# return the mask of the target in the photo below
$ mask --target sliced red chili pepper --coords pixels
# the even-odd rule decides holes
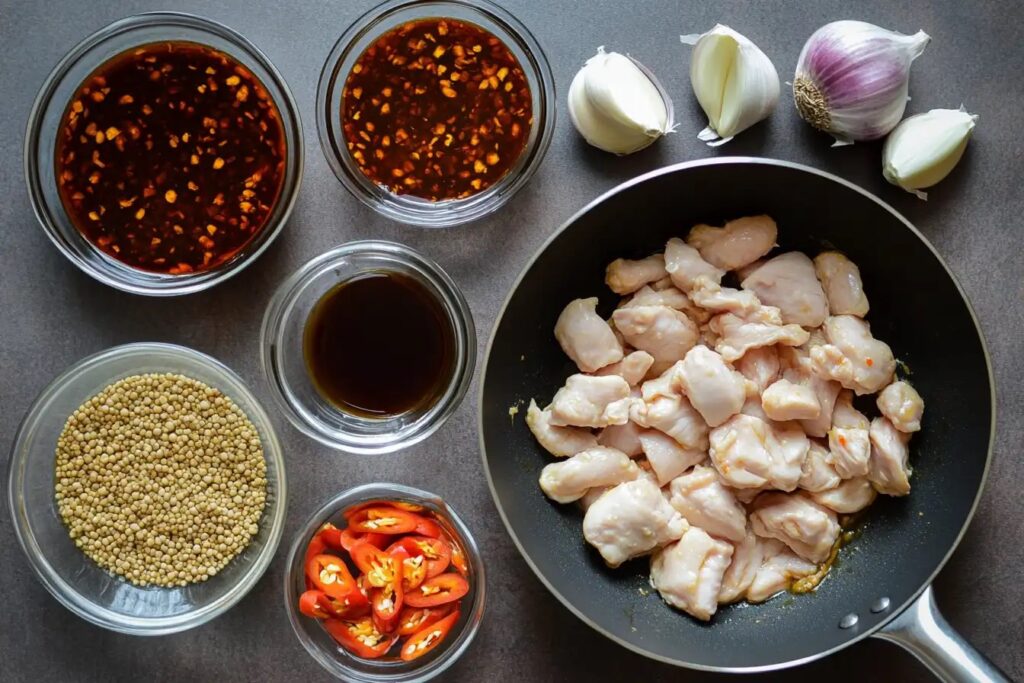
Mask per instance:
[[[372,618],[365,617],[354,621],[344,621],[336,619],[327,619],[323,621],[323,626],[337,643],[356,656],[368,659],[378,658],[387,653],[398,638],[397,634],[387,634],[380,631],[373,622]]]
[[[318,532],[311,539],[307,548],[305,558],[305,564],[308,565],[310,560],[317,555],[323,554],[326,549],[326,544],[319,529]]]
[[[412,557],[421,556],[425,559],[426,571],[426,579],[441,574],[448,568],[451,559],[452,547],[449,543],[441,539],[437,539],[424,536],[407,536],[395,542],[388,548],[389,552],[397,547],[403,547]]]
[[[354,532],[368,533],[373,532],[387,534],[403,534],[413,532],[416,528],[421,518],[414,514],[389,506],[380,506],[362,509],[349,519],[349,528]]]
[[[392,540],[393,536],[376,532],[366,533],[355,532],[348,528],[339,531],[338,541],[341,547],[346,551],[350,551],[355,544],[361,540],[382,549],[386,547]]]
[[[458,608],[459,603],[448,603],[432,608],[414,608],[406,606],[399,617],[398,628],[399,635],[406,636],[411,635],[424,628],[438,621],[449,614],[452,610]]]
[[[409,512],[418,513],[425,510],[424,506],[417,504],[404,501],[391,501],[390,504],[395,507]]]
[[[360,592],[356,591],[341,599],[333,599],[321,590],[307,590],[299,597],[299,609],[304,615],[319,619],[332,618],[343,618],[350,619],[363,616],[369,612],[369,602]]]
[[[423,628],[408,639],[403,646],[400,653],[401,659],[407,661],[413,660],[424,655],[437,647],[446,637],[458,620],[460,612],[457,610],[432,624]]]
[[[433,520],[421,515],[415,515],[417,519],[417,523],[413,533],[433,538],[439,538],[442,534],[442,530],[439,524]]]
[[[456,542],[450,542],[451,552],[451,565],[455,567],[463,576],[468,576],[469,572],[468,561],[462,548]]]
[[[332,598],[342,600],[352,595],[353,592],[358,593],[358,588],[344,561],[334,555],[320,554],[313,557],[307,565],[306,570],[306,575],[313,583],[316,589],[322,591]]]
[[[365,541],[360,541],[355,544],[350,551],[350,555],[359,570],[365,575],[368,586],[377,587],[382,587],[388,583],[394,581],[398,574],[398,564],[393,556]]]
[[[410,556],[403,548],[397,548],[394,553],[389,554],[393,564],[394,576],[382,586],[370,588],[370,599],[372,607],[374,622],[381,631],[391,632],[396,629],[403,603],[404,592],[401,571],[404,560]]]
[[[445,573],[429,579],[416,589],[405,595],[405,603],[412,607],[431,607],[461,599],[469,590],[469,585],[466,579],[457,573]]]

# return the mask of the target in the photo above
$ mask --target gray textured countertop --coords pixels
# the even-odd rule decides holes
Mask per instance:
[[[139,11],[172,8],[155,2],[0,2],[0,122],[0,459],[5,459],[13,432],[33,397],[70,362],[114,344],[143,340],[176,342],[207,352],[229,364],[271,405],[257,359],[257,333],[265,304],[279,281],[308,259],[348,239],[383,238],[405,242],[438,260],[464,289],[477,322],[481,354],[501,302],[519,270],[551,231],[585,203],[624,179],[671,162],[725,154],[751,154],[799,161],[832,171],[882,196],[916,224],[946,258],[977,309],[994,360],[999,406],[995,458],[984,497],[963,543],[936,583],[937,599],[951,623],[1016,680],[1024,678],[1024,543],[1019,435],[1024,431],[1024,363],[1019,359],[1024,328],[1024,263],[1019,254],[1024,203],[1020,104],[1024,99],[1024,5],[1013,2],[858,2],[825,1],[789,2],[655,2],[510,0],[505,4],[535,33],[552,63],[559,92],[558,126],[548,158],[529,186],[497,216],[459,230],[426,232],[390,223],[347,196],[324,162],[315,131],[313,104],[318,70],[336,38],[373,0],[273,4],[262,0],[180,1],[165,4],[220,20],[243,33],[266,53],[287,79],[302,112],[307,164],[300,198],[289,225],[269,251],[240,276],[206,293],[168,300],[130,296],[100,285],[73,268],[46,239],[31,213],[22,170],[23,133],[31,102],[48,71],[80,38],[113,20]],[[281,595],[283,554],[298,526],[322,500],[341,489],[373,480],[390,480],[435,490],[463,512],[481,545],[489,571],[489,607],[477,640],[445,680],[690,680],[699,674],[651,662],[614,645],[586,627],[548,595],[506,537],[483,478],[475,433],[476,383],[452,420],[427,442],[397,455],[357,460],[334,454],[297,433],[276,410],[272,414],[286,448],[290,489],[285,540],[268,572],[250,594],[224,616],[193,631],[150,640],[109,633],[77,619],[52,599],[35,579],[14,538],[5,504],[0,513],[0,679],[7,681],[175,680],[180,681],[324,680],[328,677],[303,651],[286,622]],[[822,23],[855,17],[909,33],[923,27],[934,39],[913,70],[909,113],[964,104],[981,119],[962,166],[924,202],[887,185],[880,176],[879,144],[830,150],[828,140],[800,123],[785,94],[776,115],[723,148],[712,151],[694,138],[705,124],[689,91],[686,54],[677,36],[726,22],[765,48],[786,81],[805,38]],[[614,158],[587,148],[572,130],[562,100],[574,71],[600,45],[633,54],[652,69],[675,97],[680,132],[627,159]],[[911,657],[884,643],[866,642],[792,672],[796,680],[931,680]]]

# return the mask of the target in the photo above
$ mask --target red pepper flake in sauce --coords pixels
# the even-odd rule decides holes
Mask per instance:
[[[165,42],[137,47],[110,58],[85,80],[69,104],[59,128],[56,151],[57,182],[63,205],[75,227],[103,252],[133,268],[177,275],[211,269],[232,258],[264,228],[281,192],[284,178],[285,138],[278,109],[259,80],[240,63],[213,48],[190,42]]]
[[[532,99],[528,81],[516,57],[500,39],[475,24],[449,18],[430,18],[407,23],[380,36],[358,59],[347,78],[343,93],[342,124],[348,150],[366,177],[391,191],[437,201],[465,198],[485,190],[504,176],[517,162],[526,145],[532,124]]]

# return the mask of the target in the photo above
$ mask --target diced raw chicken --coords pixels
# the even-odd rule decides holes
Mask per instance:
[[[733,488],[734,494],[739,502],[745,505],[751,504],[756,497],[766,490],[770,490],[768,486],[756,488]]]
[[[666,367],[685,356],[686,352],[696,344],[699,335],[697,325],[684,314],[674,309],[664,306],[637,306],[617,309],[612,316],[615,326],[629,344],[639,350],[648,352],[655,360],[655,365],[662,364]]]
[[[697,465],[689,472],[672,480],[669,487],[671,494],[669,501],[676,510],[680,512],[692,527],[699,527],[712,535],[739,543],[746,536],[746,512],[731,490],[723,484],[716,470],[711,467]]]
[[[569,303],[561,313],[555,325],[555,336],[564,351],[577,365],[584,372],[592,372],[611,363],[615,363],[623,358],[623,349],[608,323],[596,313],[597,297],[577,299]]]
[[[660,545],[679,539],[688,528],[688,524],[663,496],[658,486],[645,476],[619,484],[602,495],[590,505],[583,519],[583,533],[586,541],[596,548],[609,566],[616,567],[627,560],[647,553]]]
[[[782,377],[789,381],[812,389],[819,408],[818,416],[799,420],[801,425],[809,436],[824,437],[830,428],[834,404],[841,387],[837,382],[821,377],[814,372],[808,353],[808,347],[819,334],[817,330],[811,330],[809,342],[799,347],[780,347],[778,352],[782,369]]]
[[[654,357],[644,351],[633,351],[627,355],[620,361],[604,367],[593,373],[599,376],[617,375],[625,379],[631,387],[638,385],[646,375],[654,361]]]
[[[755,395],[751,396],[749,394],[740,412],[742,414],[758,418],[768,423],[770,419],[765,413],[762,406],[761,401],[759,396]]]
[[[659,486],[663,486],[690,468],[706,459],[706,450],[687,449],[680,445],[676,440],[657,430],[650,429],[640,432],[639,437],[643,452],[655,475]]]
[[[630,420],[624,424],[605,427],[598,435],[597,440],[600,445],[619,450],[631,457],[639,455],[643,452],[639,439],[640,427]]]
[[[863,287],[858,267],[844,255],[835,251],[826,251],[818,255],[814,260],[815,272],[824,289],[831,315],[849,314],[863,317],[868,313],[869,305]]]
[[[745,266],[735,270],[736,277],[739,282],[741,282],[766,263],[768,259],[761,258]]]
[[[666,270],[676,287],[687,293],[692,289],[695,279],[701,276],[706,276],[714,282],[720,283],[725,271],[714,266],[703,259],[698,251],[678,238],[673,238],[668,241],[664,254]]]
[[[761,537],[774,538],[784,543],[800,557],[813,562],[825,561],[841,530],[835,512],[813,501],[804,495],[767,492],[760,495],[753,503],[750,520],[753,531]]]
[[[541,446],[551,454],[558,457],[567,457],[598,445],[596,436],[589,429],[556,426],[551,424],[551,410],[540,410],[535,401],[531,399],[526,418],[526,423]]]
[[[648,402],[652,402],[659,397],[667,396],[669,397],[682,395],[680,375],[683,361],[679,360],[656,377],[643,382],[640,388],[641,397]]]
[[[845,480],[835,488],[809,494],[814,501],[840,514],[853,514],[869,506],[876,497],[877,493],[866,477],[858,477]]]
[[[801,477],[798,483],[799,488],[812,492],[823,491],[834,488],[843,481],[831,463],[831,456],[828,450],[811,439],[809,449],[803,465]]]
[[[750,291],[725,287],[705,276],[700,276],[694,280],[693,287],[689,294],[690,299],[698,306],[704,309],[715,312],[731,312],[741,316],[749,315],[757,311],[761,304],[756,295]]]
[[[669,545],[652,556],[651,565],[651,583],[665,601],[699,619],[706,621],[716,612],[723,577],[730,563],[733,553],[732,544],[714,539],[703,530],[691,526],[678,542]]]
[[[810,441],[803,430],[798,424],[791,422],[771,422],[770,427],[770,438],[769,442],[773,458],[773,466],[771,483],[774,488],[784,491],[792,491],[797,487],[802,476],[802,468],[810,447]]]
[[[828,316],[828,304],[811,260],[802,252],[787,252],[771,259],[744,279],[741,284],[743,289],[753,291],[763,304],[779,308],[784,323],[793,323],[812,328],[820,326]]]
[[[764,390],[761,396],[762,407],[766,415],[773,420],[779,421],[803,419],[810,419],[818,417],[821,411],[820,405],[812,388],[806,385],[793,383],[786,379],[780,379]]]
[[[778,543],[774,541],[765,541],[756,536],[752,531],[747,530],[742,541],[734,545],[734,550],[731,562],[724,575],[718,597],[719,604],[731,603],[743,598],[758,572],[762,564],[764,543]]]
[[[639,469],[625,453],[613,448],[598,446],[579,453],[565,460],[549,464],[543,468],[539,480],[540,487],[548,497],[560,503],[568,503],[579,499],[591,488],[609,486],[635,479],[639,473]]]
[[[613,488],[613,486],[606,486],[604,487],[594,487],[587,490],[587,491],[577,502],[585,513],[589,509],[592,504],[602,495]]]
[[[796,580],[812,574],[817,570],[817,565],[798,556],[781,543],[773,540],[762,540],[762,563],[746,593],[747,602],[759,603],[788,588]]]
[[[867,475],[869,466],[870,450],[869,433],[866,429],[833,427],[828,434],[829,448],[835,470],[844,480]]]
[[[802,466],[809,447],[809,441],[798,426],[781,423],[770,425],[759,418],[740,413],[710,432],[710,456],[713,464],[726,483],[734,488],[749,489],[766,487],[789,491],[797,487],[802,472]]]
[[[858,410],[852,405],[853,397],[853,392],[848,389],[843,389],[839,394],[835,403],[832,419],[832,425],[836,427],[851,429],[859,429],[868,430],[870,426],[870,421]]]
[[[882,415],[888,418],[898,430],[909,433],[919,431],[921,427],[920,423],[924,409],[924,404],[923,400],[916,390],[908,383],[904,381],[897,381],[884,388],[877,398],[877,405]]]
[[[624,424],[629,418],[629,409],[631,404],[629,384],[620,376],[595,376],[576,374],[567,378],[566,383],[555,395],[549,409],[551,413],[550,424],[557,426],[604,427],[614,424]]]
[[[809,340],[809,333],[797,324],[783,325],[779,309],[769,306],[763,306],[756,312],[744,318],[731,313],[719,314],[710,320],[710,327],[721,338],[714,348],[727,361],[736,361],[753,348],[781,344],[787,346],[800,346]]]
[[[871,452],[869,466],[868,478],[878,492],[888,495],[897,496],[907,495],[910,491],[909,477],[911,473],[908,446],[910,435],[896,429],[886,417],[872,419],[870,430]]]
[[[777,227],[775,221],[766,214],[741,218],[727,222],[722,229],[706,225],[698,225],[692,228],[687,237],[687,243],[698,250],[704,260],[719,268],[728,271],[738,269],[750,264],[766,254],[775,246],[777,237]]]
[[[778,351],[775,346],[764,346],[750,349],[734,363],[735,368],[746,378],[755,384],[759,394],[779,378],[781,370]]]
[[[638,401],[633,404],[630,413],[630,419],[644,427],[658,430],[670,436],[687,450],[706,451],[708,447],[708,426],[701,416],[693,407],[686,398],[680,395],[661,396],[648,403]]]
[[[836,380],[845,387],[853,390],[859,395],[877,392],[892,381],[895,368],[895,360],[889,346],[871,335],[869,324],[855,315],[830,316],[823,326],[829,344],[811,347],[810,353],[813,370],[823,377]]]
[[[726,364],[720,355],[704,346],[694,346],[687,354],[679,366],[680,385],[692,405],[701,415],[709,426],[716,427],[740,411],[746,399],[746,383],[742,376]]]
[[[666,306],[681,311],[685,311],[694,306],[688,296],[674,286],[669,279],[668,287],[658,290],[648,285],[637,290],[629,299],[624,301],[619,307],[624,308],[643,306]]]
[[[607,266],[605,281],[609,288],[614,292],[620,294],[627,294],[635,291],[647,284],[661,279],[667,276],[663,254],[655,254],[639,260],[617,259]]]

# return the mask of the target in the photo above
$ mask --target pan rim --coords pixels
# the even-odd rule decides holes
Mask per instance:
[[[552,232],[536,250],[517,275],[503,302],[492,325],[485,350],[478,388],[477,428],[480,457],[492,498],[508,534],[523,559],[547,590],[578,619],[613,642],[644,657],[686,669],[722,673],[761,673],[777,671],[806,664],[831,655],[873,635],[906,610],[935,580],[961,542],[976,512],[987,482],[992,460],[995,437],[997,405],[995,383],[989,349],[977,315],[961,284],[944,259],[927,237],[896,209],[876,195],[848,180],[829,172],[796,162],[764,157],[728,156],[675,163],[641,174],[604,192],[577,211]],[[508,519],[502,506],[488,465],[483,424],[483,401],[491,352],[496,333],[504,317],[507,307],[527,273],[555,239],[580,218],[614,195],[627,190],[652,178],[696,167],[737,164],[752,164],[792,169],[818,176],[847,187],[871,200],[894,216],[931,251],[954,285],[969,314],[981,344],[989,385],[990,423],[985,463],[980,483],[967,515],[952,544],[929,576],[907,599],[876,625],[831,648],[803,657],[770,664],[750,666],[717,666],[696,663],[664,656],[623,640],[608,631],[584,615],[552,585],[526,552]]]

